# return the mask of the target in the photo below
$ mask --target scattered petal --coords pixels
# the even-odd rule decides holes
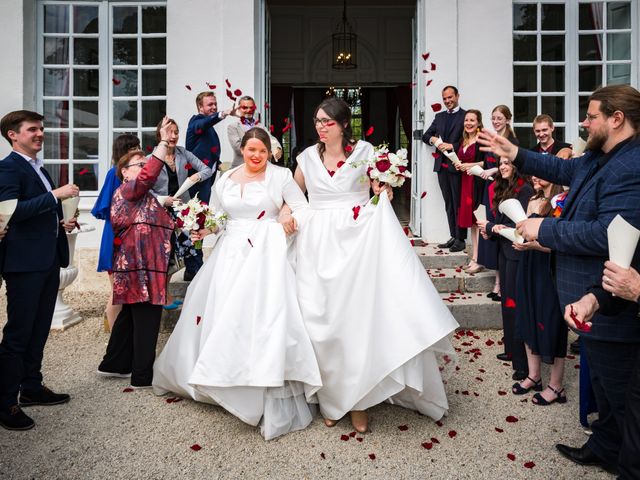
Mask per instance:
[[[203,132],[203,130],[201,129],[197,129],[195,133],[198,135],[201,135]]]
[[[424,60],[426,61],[429,57],[430,56],[430,52],[426,52],[421,55],[423,59]]]
[[[428,450],[432,449],[433,445],[433,443],[431,442],[425,442],[421,444],[423,448]]]
[[[537,325],[539,329],[539,330],[544,331],[544,324],[543,324],[540,322],[538,322]]]
[[[510,423],[514,423],[518,422],[518,418],[514,416],[510,415],[506,417],[506,421]]]
[[[345,163],[344,161],[339,161],[337,164],[337,168],[341,168]]]
[[[443,422],[440,420],[439,420],[435,422],[437,426],[441,427],[443,426]]]
[[[252,241],[248,238],[247,240],[251,247],[253,248],[253,246]]]
[[[203,448],[198,444],[194,444],[190,447],[193,451],[197,451],[196,452],[201,450]]]
[[[421,199],[425,198],[427,194],[426,190],[425,192],[424,190],[421,194]]]
[[[186,163],[188,164],[185,164],[184,168],[185,170],[189,170],[193,168],[191,164],[190,163]]]
[[[225,79],[225,84],[226,82],[227,87],[231,88],[231,84],[229,80],[230,79]]]
[[[431,443],[432,441],[434,444],[438,444],[440,443],[438,439],[435,437],[431,437],[430,441],[431,439]]]
[[[215,84],[211,84],[207,82],[208,83],[206,83],[209,89],[212,90],[216,89],[216,85]]]
[[[495,427],[495,431],[499,433],[503,433],[504,431],[504,430],[498,427]]]
[[[347,153],[351,153],[353,151],[353,147],[349,144],[345,146],[344,149]]]
[[[340,438],[343,441],[347,441],[351,438],[348,435],[344,434],[342,434]]]
[[[427,87],[431,85],[433,81],[432,79],[429,79],[426,84]]]
[[[515,454],[511,453],[508,453],[507,456],[508,459],[512,461],[515,461],[516,457]]]
[[[495,342],[493,340],[489,339],[484,343],[488,346],[490,346],[494,345]]]
[[[503,396],[507,395],[507,393],[508,392],[499,390],[498,393],[498,395]]]
[[[192,90],[191,86],[187,84],[186,86],[185,84],[185,88],[190,91]]]
[[[90,171],[86,168],[81,169],[77,174],[81,176],[86,174]]]
[[[374,132],[374,127],[372,126],[370,126],[367,130],[365,134],[365,137],[367,137],[371,136]]]
[[[433,112],[438,112],[442,109],[442,105],[439,103],[433,103],[431,106]]]
[[[407,431],[409,429],[408,425],[402,425],[398,426],[398,428],[400,431]]]
[[[235,89],[237,90],[233,90],[235,91],[233,92],[236,97],[238,97],[242,96],[242,91],[239,89]]]
[[[523,464],[524,467],[530,469],[534,467],[535,467],[535,463],[532,461],[530,461]]]
[[[359,212],[361,208],[359,205],[352,207],[353,215],[353,219],[356,220],[357,220],[358,216],[359,216]]]
[[[218,146],[214,146],[212,147],[211,147],[210,151],[215,154],[216,153],[218,153],[219,149],[219,147]]]
[[[273,133],[275,129],[274,125],[272,123],[269,127],[270,132]]]
[[[376,459],[376,455],[373,453],[371,453],[368,455],[371,460],[375,460]]]
[[[351,438],[355,438],[357,434],[357,432],[355,431],[353,431],[349,433],[349,435]]]
[[[435,71],[437,67],[435,63],[431,63],[430,68],[431,66],[431,71]]]
[[[511,298],[507,298],[505,302],[505,307],[508,308],[516,308],[516,302]]]
[[[257,218],[259,220],[264,216],[266,212],[264,211],[265,210],[261,211]]]
[[[457,432],[454,430],[450,430],[448,433],[449,437],[452,438],[456,437],[457,436]]]
[[[326,459],[326,457],[325,453],[321,452],[323,453],[320,453],[320,457],[323,459]]]
[[[148,145],[147,147],[146,145],[146,148],[147,152],[151,153],[153,151],[153,147]]]
[[[196,325],[200,325],[199,324],[201,321],[201,316],[197,316],[196,319]]]
[[[358,437],[355,439],[359,442],[363,442],[364,438],[362,437]]]
[[[267,110],[271,107],[270,106],[268,102],[265,102],[264,105],[264,109]]]
[[[135,390],[131,387],[127,387],[123,389],[122,392],[125,393],[133,392]]]

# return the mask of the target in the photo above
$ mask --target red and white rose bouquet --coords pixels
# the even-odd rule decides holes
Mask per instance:
[[[223,212],[216,212],[212,206],[204,202],[200,201],[196,195],[186,203],[176,202],[172,205],[176,215],[176,227],[189,235],[190,232],[205,229],[215,230],[217,228],[221,228],[225,223],[227,219],[227,215]],[[202,249],[202,241],[200,240],[194,243],[194,248],[198,249]]]
[[[382,144],[374,148],[374,154],[363,163],[367,166],[367,175],[368,179],[379,181],[381,185],[388,185],[394,188],[401,187],[407,178],[411,178],[411,173],[408,169],[408,151],[404,148],[399,149],[394,153],[389,151],[387,144]],[[371,200],[374,205],[378,204],[379,196],[375,195]],[[361,163],[353,166],[359,166]]]

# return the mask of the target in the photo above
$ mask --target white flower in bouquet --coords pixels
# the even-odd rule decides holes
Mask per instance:
[[[183,231],[188,235],[191,231],[197,231],[203,229],[208,229],[212,230],[222,227],[226,221],[227,215],[222,212],[216,212],[214,208],[204,202],[199,200],[197,194],[185,204],[180,202],[174,202],[173,208],[176,213],[176,224],[177,228]],[[202,240],[195,242],[194,246],[197,250],[202,248]]]
[[[367,167],[367,178],[379,181],[382,185],[387,184],[394,188],[401,187],[407,178],[411,178],[411,173],[407,167],[409,162],[407,149],[401,148],[394,153],[390,153],[386,144],[382,144],[374,148],[374,154],[364,163]],[[375,206],[378,202],[379,196],[375,195],[371,201]]]

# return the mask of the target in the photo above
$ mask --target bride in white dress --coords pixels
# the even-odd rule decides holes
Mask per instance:
[[[276,220],[284,200],[294,210],[308,207],[306,200],[288,169],[269,164],[270,139],[264,130],[253,128],[246,133],[241,144],[245,164],[224,173],[215,184],[211,199],[213,207],[228,214],[226,229],[221,233],[209,258],[189,286],[180,318],[164,349],[154,365],[153,387],[156,394],[171,392],[203,402],[219,405],[250,425],[261,425],[261,433],[268,440],[288,432],[304,428],[313,420],[307,402],[321,385],[320,374],[311,343],[304,326],[296,297],[295,275],[287,257],[287,240],[282,226]],[[202,232],[194,238],[200,239],[209,232]]]
[[[303,190],[308,190],[311,212],[296,238],[298,297],[304,321],[314,347],[324,385],[316,393],[326,426],[332,426],[349,411],[355,429],[364,433],[368,428],[367,408],[386,401],[418,411],[438,420],[447,412],[448,406],[436,353],[447,362],[456,355],[448,337],[459,325],[443,303],[402,229],[390,204],[387,189],[373,184],[374,193],[382,192],[378,205],[369,204],[370,182],[364,181],[367,167],[351,165],[372,156],[373,150],[370,143],[352,140],[350,109],[341,99],[329,98],[321,103],[316,111],[314,120],[319,137],[318,144],[307,148],[298,158],[298,168],[294,177]]]

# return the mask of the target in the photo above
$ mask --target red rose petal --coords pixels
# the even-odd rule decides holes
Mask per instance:
[[[364,438],[362,437],[358,437],[355,439],[359,442],[363,442]]]
[[[489,339],[484,343],[488,346],[490,346],[494,345],[495,342],[493,340]]]
[[[320,453],[320,457],[323,459],[326,459],[326,457],[325,453],[321,452],[323,453]]]
[[[448,433],[449,437],[452,438],[456,437],[457,436],[457,432],[454,430],[450,430]]]
[[[233,92],[236,97],[238,97],[242,96],[242,91],[239,89],[235,89],[237,90],[233,90],[235,91]]]
[[[84,175],[90,171],[86,168],[81,169],[78,173],[78,175],[82,176],[83,175]]]
[[[421,444],[423,448],[428,450],[432,449],[433,445],[433,443],[431,442],[425,442]]]
[[[424,53],[421,55],[423,59],[424,60],[426,61],[429,57],[430,56],[430,52],[426,52],[428,53]]]
[[[530,469],[534,467],[535,467],[535,463],[532,461],[530,461],[523,464],[524,467]]]
[[[543,326],[545,325],[540,322],[538,322],[537,325],[540,330],[543,331],[545,327]]]
[[[270,132],[273,133],[275,129],[274,125],[272,123],[269,127]]]
[[[425,192],[424,190],[421,194],[421,199],[425,198],[427,194],[426,190]]]
[[[201,450],[203,448],[198,444],[194,444],[190,447],[193,451],[197,451],[196,452]]]
[[[477,370],[481,373],[486,373],[486,370],[482,368],[481,368]]]
[[[343,441],[347,441],[351,438],[348,435],[344,434],[342,434],[340,438]]]
[[[282,129],[282,133],[286,133],[288,131],[292,129],[293,124],[286,124],[286,126]]]
[[[574,355],[566,355],[567,360],[568,359],[571,359],[572,360],[576,358]]]
[[[257,218],[258,220],[262,218],[265,214],[266,213],[263,209],[263,211],[261,211]]]
[[[511,453],[508,453],[507,456],[508,459],[512,461],[515,461],[516,457],[515,454]]]
[[[198,135],[201,135],[203,132],[203,130],[201,129],[197,129],[195,133]]]
[[[505,302],[505,307],[508,308],[516,308],[516,302],[511,298],[507,298]]]
[[[125,393],[133,392],[135,390],[131,387],[127,387],[123,389],[122,392]]]
[[[438,439],[435,437],[431,437],[430,441],[431,439],[431,443],[432,441],[434,444],[438,444],[440,443]]]
[[[429,79],[426,84],[427,87],[431,85],[433,81],[432,79]]]
[[[372,126],[370,126],[365,133],[365,137],[369,137],[370,136],[374,133],[374,127]]]
[[[359,205],[352,207],[353,215],[353,219],[356,220],[357,220],[358,216],[359,216],[359,212],[361,208]]]
[[[579,364],[575,364],[577,365],[574,365],[574,369],[580,369],[580,365]]]
[[[510,423],[514,423],[518,422],[518,418],[514,416],[510,415],[506,417],[506,421]]]
[[[185,88],[190,91],[192,90],[191,86],[187,84],[186,86],[185,84]]]
[[[434,151],[433,153],[432,151],[432,157],[436,159],[440,157],[440,154],[438,152]]]
[[[431,63],[431,71],[435,71],[437,67],[435,63]]]
[[[153,151],[153,147],[149,146],[146,146],[146,148],[147,152],[151,153]]]
[[[122,239],[119,237],[115,237],[113,241],[113,244],[117,246],[120,246],[122,243]]]
[[[208,82],[206,83],[209,89],[212,90],[216,89],[216,85],[214,84],[209,84]]]
[[[347,153],[351,153],[353,151],[353,147],[349,144],[345,146],[344,149]]]
[[[113,79],[112,77],[112,80],[113,84],[117,86],[121,84],[121,80],[118,79],[114,77]]]
[[[230,79],[225,79],[225,84],[226,82],[227,87],[231,88],[231,84],[229,80]]]
[[[188,164],[185,164],[184,168],[185,170],[189,170],[193,168],[191,164],[190,163],[186,163]]]
[[[441,427],[443,426],[443,422],[439,420],[435,422],[437,426]]]
[[[442,109],[442,105],[439,103],[433,103],[431,106],[433,112],[438,112]]]
[[[337,164],[337,168],[341,168],[345,163],[344,161],[339,161]]]
[[[508,392],[499,390],[498,393],[498,395],[503,396],[507,395],[507,393]]]
[[[371,460],[375,460],[376,459],[376,455],[373,453],[371,453],[368,455]]]
[[[265,102],[264,105],[264,109],[267,110],[271,107],[270,106],[268,102]]]
[[[327,170],[330,176],[332,177],[334,176],[336,172],[331,170]]]
[[[218,146],[215,146],[211,147],[210,151],[215,154],[216,153],[219,151],[219,147]]]
[[[252,241],[248,238],[247,240],[251,247],[253,248],[253,246]]]
[[[197,316],[196,319],[196,323],[198,326],[201,321],[201,316]]]
[[[504,431],[504,430],[498,427],[495,427],[495,431],[499,433],[503,433]]]
[[[409,429],[408,425],[402,425],[398,426],[398,428],[400,431],[407,431]]]
[[[349,435],[351,438],[355,438],[357,434],[357,432],[355,431],[353,431],[349,433]]]

